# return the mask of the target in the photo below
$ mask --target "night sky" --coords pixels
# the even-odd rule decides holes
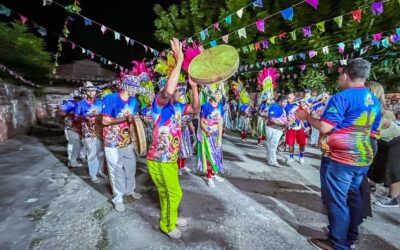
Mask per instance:
[[[85,16],[132,38],[159,50],[165,49],[167,45],[157,42],[154,37],[154,21],[156,17],[153,11],[154,4],[161,3],[165,8],[174,3],[179,3],[179,0],[145,0],[141,1],[131,0],[115,0],[111,1],[89,0],[80,0],[82,10],[81,14]],[[151,58],[152,54],[150,52],[146,53],[141,45],[127,46],[124,37],[119,41],[114,41],[114,33],[109,31],[102,35],[99,25],[85,26],[82,18],[78,16],[72,15],[75,21],[69,23],[69,29],[71,33],[69,39],[92,51],[126,67],[130,67],[130,61],[134,59],[138,60],[144,57]],[[0,2],[10,9],[18,12],[42,26],[48,29],[48,34],[45,38],[48,50],[55,54],[58,37],[51,33],[61,34],[63,25],[68,13],[63,9],[54,5],[43,7],[42,0],[0,0]],[[64,43],[63,52],[60,62],[65,63],[84,58],[88,58],[88,56],[83,56],[80,50],[72,50],[70,43]],[[59,4],[66,5],[72,4],[73,0],[56,0]],[[10,18],[2,20],[7,21],[13,21]]]

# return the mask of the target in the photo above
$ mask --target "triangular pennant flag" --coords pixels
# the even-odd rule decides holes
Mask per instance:
[[[309,52],[309,56],[311,59],[317,55],[317,51],[314,50],[310,50]]]
[[[250,44],[249,47],[250,52],[255,50],[255,48],[254,44]]]
[[[215,28],[213,29],[219,30],[217,31],[221,32],[219,25],[219,22],[215,22],[217,23],[214,23],[213,27]]]
[[[86,53],[88,55],[90,55],[92,52],[89,50],[87,50]]]
[[[238,30],[238,31],[239,38],[243,38],[241,37],[246,38],[247,38],[246,29],[244,28],[242,28]]]
[[[237,14],[239,18],[241,18],[243,14],[243,8],[242,8],[235,13]]]
[[[47,34],[47,30],[43,27],[39,26],[37,32],[38,30],[38,33],[42,36],[46,36]]]
[[[230,42],[229,41],[229,35],[224,35],[222,38],[222,40],[226,43]]]
[[[187,42],[191,44],[193,43],[193,40],[191,36],[190,38],[188,38]]]
[[[145,45],[143,45],[145,52],[149,51],[148,50],[148,47]]]
[[[261,49],[261,43],[260,42],[256,42],[255,44],[255,48],[257,51]]]
[[[86,54],[86,51],[83,47],[81,52],[84,54]]]
[[[293,32],[290,32],[292,39],[292,40],[296,41],[297,39],[296,31],[291,31]]]
[[[76,48],[76,44],[72,42],[71,43],[71,48],[74,49]]]
[[[317,23],[316,26],[317,27],[319,31],[324,32],[325,32],[325,21],[324,21]]]
[[[389,38],[387,37],[381,41],[382,45],[384,48],[388,48],[390,44],[389,42]]]
[[[293,66],[289,66],[291,67],[288,67],[289,71],[293,71],[294,67]]]
[[[304,37],[310,37],[312,35],[310,26],[307,26],[303,28],[303,31]]]
[[[210,42],[210,46],[213,47],[217,46],[217,42],[218,41],[214,40]]]
[[[358,9],[360,10],[356,10],[351,12],[354,20],[360,23],[362,18],[362,9]]]
[[[360,55],[362,55],[366,52],[364,52],[364,48],[361,48],[360,51]]]
[[[319,8],[318,7],[319,0],[307,0],[305,1],[315,9]]]
[[[244,53],[248,53],[248,50],[247,46],[243,46],[245,47],[242,47],[242,49]]]
[[[396,33],[399,37],[400,35],[400,28],[396,28]]]
[[[397,44],[400,40],[400,36],[396,35],[398,34],[394,34],[390,36],[390,40],[393,44]]]
[[[347,59],[343,59],[345,60],[340,60],[340,64],[343,65],[347,65]]]
[[[271,36],[269,40],[272,44],[276,44],[275,43],[276,36],[272,37]]]
[[[70,32],[67,27],[64,27],[63,32],[64,36],[67,37],[69,36]]]
[[[21,21],[24,25],[26,23],[27,19],[26,17],[21,15],[20,17],[21,19]]]
[[[291,55],[289,56],[288,57],[289,62],[293,61],[293,55]]]
[[[371,4],[371,10],[373,14],[374,15],[378,15],[382,14],[384,10],[384,6],[382,1],[377,1],[379,2],[375,2]]]
[[[71,16],[69,16],[68,19],[70,21],[75,21],[75,19]]]
[[[125,39],[128,46],[129,44],[130,38],[126,36],[125,35]]]
[[[377,33],[373,35],[373,40],[376,41],[380,41],[382,38],[382,33]]]
[[[345,44],[342,42],[337,44],[339,53],[344,53],[345,48]]]
[[[278,36],[280,40],[281,38],[281,40],[285,38],[287,33],[288,32],[283,32],[284,33],[280,33]]]
[[[43,0],[43,6],[50,6],[52,4],[52,0]]]
[[[114,34],[114,39],[116,40],[120,40],[120,33],[119,33],[115,31]]]
[[[106,33],[107,29],[107,27],[103,25],[102,24],[100,28],[101,32],[102,33],[104,33],[102,34]]]
[[[95,56],[95,55],[92,51],[91,53],[91,59],[93,60]]]
[[[306,59],[306,55],[303,53],[299,53],[299,55],[298,53],[299,57],[303,59],[304,61]]]
[[[361,38],[357,38],[359,39],[354,40],[353,45],[354,50],[358,50],[360,47],[362,42]]]
[[[0,5],[0,15],[4,15],[8,17],[9,16],[11,15],[11,10],[7,8],[3,5]]]
[[[135,42],[133,39],[130,39],[129,42],[131,46],[133,46]]]
[[[85,17],[84,18],[84,22],[85,26],[91,26],[92,25],[92,21],[89,19]]]
[[[306,68],[306,65],[301,65],[300,68],[303,72]]]
[[[232,15],[228,15],[230,16],[225,17],[225,23],[229,25],[232,23]]]
[[[261,0],[255,0],[253,3],[253,7],[255,8],[256,7],[261,7],[259,8],[263,7],[263,1]]]
[[[269,44],[268,40],[264,40],[261,42],[263,49],[265,49],[269,48]]]
[[[281,11],[282,16],[284,20],[287,20],[292,21],[294,16],[294,12],[293,7],[290,7],[286,9]]]
[[[265,20],[263,19],[261,19],[257,21],[256,24],[257,29],[261,32],[264,32],[265,30]]]
[[[326,46],[322,48],[322,53],[324,53],[324,55],[330,54],[329,53],[329,48],[330,47]]]
[[[342,26],[343,20],[343,16],[339,16],[337,17],[336,17],[333,19],[337,24],[340,29]]]
[[[205,38],[209,36],[208,29],[206,29],[200,32],[201,38],[203,40],[207,39]]]
[[[283,61],[283,58],[278,58],[278,62],[283,63],[284,59]]]
[[[313,63],[313,67],[316,68],[320,67],[319,66],[319,63]]]

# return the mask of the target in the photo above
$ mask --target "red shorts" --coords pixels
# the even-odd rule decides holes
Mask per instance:
[[[300,129],[302,130],[288,130],[286,133],[286,144],[291,146],[295,145],[296,141],[300,146],[305,146],[307,143],[307,136],[304,129]]]

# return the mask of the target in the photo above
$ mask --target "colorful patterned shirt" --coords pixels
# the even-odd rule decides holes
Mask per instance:
[[[130,115],[134,115],[138,113],[138,103],[136,97],[129,97],[129,99],[125,101],[121,98],[119,93],[115,92],[106,96],[103,101],[102,115],[107,116],[114,119],[124,117]],[[131,144],[130,124],[128,122],[124,122],[116,125],[105,126],[103,129],[103,138],[105,147],[109,147],[113,148],[116,147],[123,148]]]
[[[335,161],[354,166],[369,166],[372,162],[373,156],[373,152],[370,140],[370,135],[378,132],[381,116],[380,104],[376,97],[366,88],[351,88],[338,93],[331,98],[321,118],[321,120],[334,126],[333,130],[327,135],[322,138],[321,143],[321,148],[325,155]]]
[[[291,130],[298,130],[302,129],[302,124],[303,122],[295,118],[295,113],[298,111],[299,107],[297,104],[293,103],[288,103],[285,108],[288,120],[288,129]]]
[[[64,126],[66,130],[72,130],[77,132],[80,133],[80,127],[78,121],[77,123],[75,118],[77,107],[77,102],[74,100],[69,100],[67,101],[63,101],[63,102],[60,106],[60,110],[65,113],[66,113],[66,115],[64,119]]]
[[[76,115],[82,119],[83,119],[81,128],[82,130],[82,136],[85,138],[93,138],[97,136],[96,133],[96,117],[102,113],[102,100],[98,99],[97,99],[92,103],[87,100],[83,100],[78,103]]]
[[[224,114],[223,103],[220,103],[215,106],[214,106],[209,102],[204,104],[203,104],[201,108],[200,117],[204,119],[210,132],[212,133],[219,132],[219,125],[221,121]]]
[[[187,109],[190,105],[179,103],[175,103],[173,104],[169,103],[165,105],[160,104],[158,99],[160,95],[157,95],[154,100],[152,106],[152,111],[153,119],[155,123],[153,133],[153,142],[146,159],[159,162],[177,162],[178,157],[178,153],[180,146],[182,122],[182,117],[187,114]]]

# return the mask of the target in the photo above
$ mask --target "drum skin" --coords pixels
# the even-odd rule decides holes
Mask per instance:
[[[137,156],[143,157],[146,156],[147,152],[147,148],[146,141],[145,132],[142,120],[138,116],[134,116],[133,123],[131,124],[131,128],[132,134],[131,132],[132,139]]]

